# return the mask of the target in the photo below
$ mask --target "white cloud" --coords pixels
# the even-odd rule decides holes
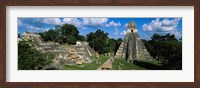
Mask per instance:
[[[173,32],[170,33],[173,34],[174,34],[177,39],[180,39],[182,37],[182,33],[177,31],[173,31]]]
[[[22,20],[27,22],[25,23],[28,24],[39,24],[37,23],[43,24],[56,25],[61,25],[62,24],[62,20],[61,22],[60,18],[30,18]]]
[[[111,21],[110,22],[108,18],[79,18],[81,19],[75,18],[62,18],[64,19],[56,18],[35,18],[33,19],[31,18],[27,20],[20,20],[18,21],[18,25],[21,26],[28,28],[26,29],[35,30],[41,30],[45,31],[50,30],[42,27],[44,27],[43,25],[45,24],[53,26],[56,25],[61,25],[66,23],[71,24],[75,26],[79,29],[87,29],[89,27],[96,29],[99,28],[107,27],[111,27],[115,28],[112,30],[114,30],[114,34],[119,34],[119,30],[118,29],[122,24],[119,22]],[[26,24],[22,23],[25,22],[26,22]]]
[[[115,31],[114,34],[118,35],[116,34],[118,34],[118,27],[122,26],[121,25],[121,23],[120,22],[116,22],[112,21],[108,22],[109,19],[107,18],[83,18],[82,21],[82,26],[86,26],[91,27],[96,29],[102,27],[114,27]]]
[[[106,27],[112,27],[110,26],[114,27],[115,31],[114,34],[117,35],[118,33],[118,27],[122,26],[121,25],[121,23],[119,21],[118,23],[113,21],[108,22],[110,23],[105,24]]]
[[[94,25],[101,26],[107,23],[108,21],[108,19],[106,18],[83,18],[83,25],[92,25],[96,26]]]
[[[164,26],[175,26],[176,27],[177,26],[180,19],[181,18],[176,18],[173,20],[164,19],[162,22]]]
[[[63,21],[63,23],[66,23],[75,25],[76,27],[80,27],[81,25],[81,21],[76,18],[64,18]]]
[[[143,30],[146,31],[153,31],[153,29],[151,25],[144,24],[142,27]]]
[[[126,33],[128,32],[124,30],[119,34],[124,35],[128,34]]]
[[[47,24],[57,25],[61,25],[62,23],[60,19],[61,18],[45,18],[40,20],[42,21],[40,22]]]
[[[172,31],[176,30],[177,27],[179,23],[180,18],[176,18],[172,20],[167,19],[163,19],[161,22],[159,18],[156,19],[151,21],[151,23],[145,24],[142,26],[143,31]]]
[[[104,26],[104,24],[105,26],[108,21],[108,19],[106,18],[82,18],[82,21],[76,18],[64,18],[63,20],[63,24],[66,23],[76,25],[74,26],[78,27],[82,29],[86,29],[85,25],[86,26],[94,28],[99,28]]]
[[[115,27],[115,31],[114,34],[117,35],[118,33],[118,29],[119,28]]]
[[[124,27],[127,28],[128,24],[127,22],[125,25],[124,23]]]
[[[149,35],[145,34],[144,35],[144,39],[148,40],[152,39],[151,38]],[[141,35],[141,37],[142,37],[142,36]]]
[[[24,25],[22,21],[19,19],[18,20],[18,26],[23,26]]]
[[[96,29],[102,27],[104,27],[108,22],[108,18],[83,18],[82,21],[82,26],[86,26],[91,27]]]
[[[40,30],[48,30],[50,29],[44,28],[43,28],[32,26],[28,24],[24,23],[19,19],[18,20],[18,26],[25,27],[26,29],[32,31],[30,32],[34,32]]]
[[[51,30],[47,28],[43,30],[45,32]]]
[[[148,24],[144,24],[142,27],[143,31],[150,31],[154,33],[155,32],[161,34],[168,34],[166,33],[174,34],[177,39],[181,38],[182,37],[182,33],[177,31],[177,27],[179,23],[180,19],[181,18],[175,18],[171,20],[167,19],[160,20],[158,17],[157,19],[153,20],[149,23]]]
[[[29,30],[34,31],[41,30],[45,30],[45,28],[41,28],[33,26],[28,25],[25,27]]]
[[[117,23],[113,21],[110,21],[109,23],[104,26],[108,27],[112,26],[117,27],[121,26],[121,23],[119,22]]]

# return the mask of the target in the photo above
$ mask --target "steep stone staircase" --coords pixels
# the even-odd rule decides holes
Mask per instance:
[[[124,45],[125,40],[124,42],[123,40],[119,47],[115,55],[115,58],[122,58],[123,56],[124,55],[125,55],[123,51]]]
[[[75,49],[74,50],[74,52],[71,52],[76,54],[79,55],[80,58],[85,60],[87,64],[88,63],[91,63],[92,61],[91,57],[90,53],[91,55],[90,51],[88,52],[86,47],[83,45],[75,46],[77,45],[71,45],[71,48]]]

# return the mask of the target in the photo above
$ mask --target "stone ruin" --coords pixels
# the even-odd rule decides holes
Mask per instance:
[[[22,39],[28,41],[33,41],[36,46],[36,49],[39,51],[45,52],[49,52],[55,55],[55,57],[52,61],[52,63],[44,67],[43,69],[62,69],[64,65],[72,65],[76,64],[79,65],[83,65],[85,63],[91,63],[92,61],[91,57],[94,55],[94,50],[89,46],[87,42],[83,42],[77,41],[77,44],[75,45],[69,45],[69,46],[65,48],[61,47],[59,43],[51,42],[44,42],[40,35],[39,35],[36,33],[25,32],[23,37],[20,39],[17,40],[23,41],[22,40]]]
[[[127,28],[127,33],[124,39],[120,45],[115,55],[115,58],[124,58],[129,62],[133,62],[135,60],[140,60],[150,58],[150,55],[147,50],[145,46],[139,36],[137,31],[138,31],[137,27],[135,22],[131,21],[132,22],[129,22],[127,27],[128,29]]]

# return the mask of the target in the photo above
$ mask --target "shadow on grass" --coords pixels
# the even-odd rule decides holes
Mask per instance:
[[[141,61],[138,61],[136,60],[132,63],[138,66],[152,70],[164,70],[162,67],[157,65],[145,62]]]

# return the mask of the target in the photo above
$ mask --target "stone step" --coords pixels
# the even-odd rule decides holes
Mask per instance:
[[[122,55],[122,53],[116,53],[116,55]]]
[[[118,50],[123,50],[123,48],[119,48]]]
[[[76,53],[88,53],[86,52],[73,52]]]
[[[117,51],[117,53],[122,53],[124,51]]]

